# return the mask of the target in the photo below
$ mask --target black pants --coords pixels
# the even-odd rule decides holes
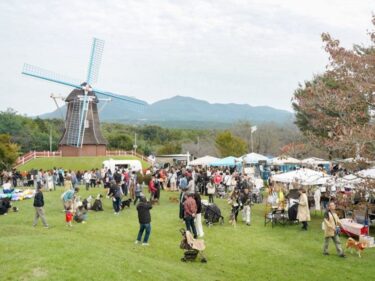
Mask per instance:
[[[302,224],[302,229],[307,230],[308,225],[307,221],[303,221]]]
[[[186,228],[187,230],[193,233],[194,239],[198,238],[197,237],[197,234],[194,222],[194,217],[190,216],[186,217],[185,216],[185,220]]]
[[[213,200],[214,196],[213,194],[208,194],[209,197],[208,200],[209,203],[214,203],[214,198]]]
[[[118,213],[119,213],[120,209],[121,202],[121,198],[120,197],[116,197],[114,198],[115,200],[113,202],[113,207],[115,212]]]
[[[126,183],[123,183],[121,187],[122,187],[123,194],[126,196],[128,195],[128,187]]]
[[[137,201],[142,197],[140,195],[136,195],[134,202],[134,205],[136,205]],[[126,196],[127,196],[127,195],[126,194]]]

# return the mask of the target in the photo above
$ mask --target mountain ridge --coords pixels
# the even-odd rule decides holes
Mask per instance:
[[[294,119],[294,114],[286,110],[278,109],[268,106],[252,106],[248,104],[224,103],[210,103],[209,101],[188,97],[178,95],[173,97],[157,101],[151,104],[146,103],[142,110],[136,105],[120,100],[113,101],[105,105],[100,113],[100,118],[101,122],[115,121],[119,123],[142,124],[163,124],[168,127],[167,123],[174,127],[172,122],[179,123],[184,127],[189,126],[189,122],[195,123],[194,128],[201,122],[204,128],[210,128],[215,124],[223,124],[218,127],[225,127],[231,123],[241,120],[245,120],[249,121],[253,124],[257,124],[273,122],[279,124],[291,124]],[[46,119],[61,118],[61,114],[57,108],[55,111],[48,113],[39,115],[39,118]],[[66,106],[60,107],[65,115]]]

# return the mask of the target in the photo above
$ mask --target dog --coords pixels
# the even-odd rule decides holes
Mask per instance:
[[[150,200],[152,205],[158,204],[159,205],[160,204],[158,199],[152,199]]]
[[[346,248],[348,249],[349,247],[352,254],[353,250],[354,249],[358,254],[359,258],[361,258],[361,253],[366,247],[366,245],[364,243],[360,242],[358,242],[352,238],[349,238],[346,243]]]
[[[130,207],[132,200],[131,198],[128,199],[121,202],[121,210],[124,210],[125,207],[131,208]]]
[[[236,223],[235,214],[234,212],[230,212],[232,213],[230,214],[228,222],[234,227],[236,227],[237,221]]]
[[[179,199],[175,197],[169,197],[169,201],[172,203],[179,203]]]
[[[93,206],[92,204],[91,210],[98,211],[104,211],[102,201],[101,199],[104,197],[100,194],[99,193],[95,200]]]
[[[11,202],[9,198],[4,198],[0,200],[0,215],[6,215],[8,213],[8,209],[10,209],[12,207]]]
[[[91,203],[93,199],[93,197],[94,196],[90,195],[82,201],[83,208],[86,210],[90,210],[92,206]]]

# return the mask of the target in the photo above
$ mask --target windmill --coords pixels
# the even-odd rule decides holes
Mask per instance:
[[[122,100],[142,106],[146,104],[145,102],[138,100],[134,98],[120,95],[94,88],[91,85],[97,81],[104,47],[104,41],[93,37],[93,40],[86,81],[82,83],[77,80],[28,64],[24,64],[22,74],[41,79],[71,87],[75,88],[68,96],[65,100],[67,107],[64,132],[59,142],[59,148],[62,152],[62,156],[92,156],[105,155],[107,142],[100,131],[100,124],[97,104],[99,100],[95,94],[99,94],[108,97]]]

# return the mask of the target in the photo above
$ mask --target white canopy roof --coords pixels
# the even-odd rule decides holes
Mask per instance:
[[[293,183],[291,182],[297,181],[303,184],[308,185],[316,185],[316,181],[320,179],[320,178],[327,177],[324,173],[315,171],[310,169],[303,168],[297,170],[281,174],[277,174],[272,176],[272,180],[283,183]]]
[[[260,161],[270,161],[270,159],[263,155],[256,153],[250,153],[243,156],[242,157],[246,164],[255,164],[259,162]]]
[[[330,162],[323,159],[318,158],[314,157],[310,157],[312,158],[307,158],[302,160],[301,163],[309,165],[323,165],[330,164]]]
[[[357,174],[361,177],[372,179],[375,179],[375,167],[368,169],[359,171]]]
[[[277,165],[294,164],[300,164],[301,162],[301,161],[295,158],[289,157],[277,157],[272,159],[272,163],[273,165]]]
[[[210,156],[206,155],[208,156],[203,156],[205,157],[198,158],[190,162],[189,165],[194,166],[207,166],[211,163],[215,162],[219,160],[219,158],[214,157]]]

